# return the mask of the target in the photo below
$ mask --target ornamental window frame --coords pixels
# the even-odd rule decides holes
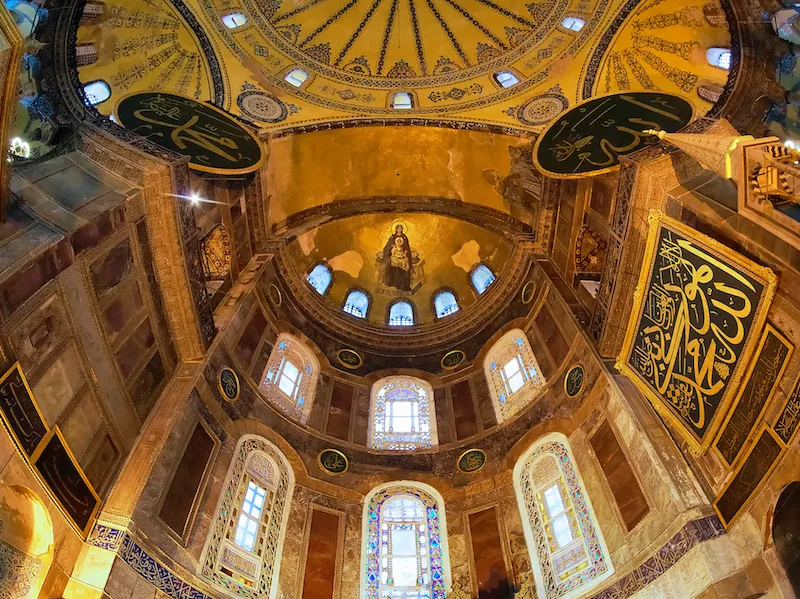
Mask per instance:
[[[268,402],[302,424],[307,423],[315,397],[320,370],[319,362],[313,351],[297,337],[288,333],[282,333],[278,337],[260,379],[260,390]],[[292,365],[298,372],[296,377],[292,378],[287,370],[288,363]],[[284,382],[287,378],[293,385],[291,392],[287,392]]]
[[[614,574],[614,567],[597,518],[574,459],[567,437],[561,433],[550,433],[537,440],[520,458],[514,467],[513,482],[538,595],[543,599],[573,599],[586,593]],[[556,518],[568,525],[570,539],[562,546],[554,531]],[[552,506],[558,507],[554,492],[563,509],[557,513],[551,511]],[[550,502],[545,494],[550,494]]]
[[[452,588],[445,504],[441,494],[429,485],[414,481],[400,480],[377,486],[368,493],[364,500],[362,516],[361,568],[360,585],[360,599],[366,599],[381,596],[384,584],[381,577],[383,565],[382,558],[384,545],[388,553],[391,540],[391,534],[384,535],[384,522],[382,518],[385,506],[392,501],[405,497],[419,501],[424,508],[426,543],[428,549],[427,561],[431,591],[430,599],[444,599]],[[419,531],[419,522],[415,522],[416,526]],[[421,543],[417,542],[418,552]]]
[[[371,449],[394,451],[409,451],[428,448],[438,445],[438,435],[432,386],[424,380],[408,376],[389,376],[376,381],[371,388],[370,415],[368,431],[369,445]],[[407,403],[416,402],[416,411],[412,405],[410,418],[417,418],[416,431],[395,433],[391,427],[391,403]],[[393,399],[387,395],[394,389],[410,389],[415,393],[416,398]]]
[[[525,332],[518,328],[510,330],[494,343],[484,359],[484,372],[488,384],[497,422],[502,423],[523,410],[539,393],[544,387],[546,382]],[[522,386],[514,390],[505,367],[516,359],[523,379]]]
[[[275,599],[278,592],[282,549],[288,522],[295,478],[288,460],[276,446],[260,436],[248,434],[240,438],[230,464],[201,557],[198,570],[199,576],[234,599]],[[250,482],[256,484],[265,490],[265,500],[258,521],[253,550],[249,551],[235,543],[235,533]]]

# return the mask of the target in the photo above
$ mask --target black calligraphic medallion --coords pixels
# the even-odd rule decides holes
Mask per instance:
[[[569,398],[576,397],[582,390],[584,385],[585,373],[583,367],[580,365],[576,365],[569,370],[566,375],[564,381],[564,386],[565,392]]]
[[[15,363],[3,376],[0,380],[0,409],[3,419],[13,435],[17,444],[27,457],[31,457],[48,431],[47,425],[36,403],[19,363]]]
[[[627,92],[598,97],[579,104],[555,120],[538,139],[533,152],[535,166],[544,174],[557,178],[578,178],[605,173],[617,168],[619,164],[619,156],[631,153],[643,147],[646,143],[655,142],[656,138],[642,132],[648,129],[676,132],[692,121],[693,107],[686,99],[669,94],[650,92]]]
[[[85,538],[92,526],[94,517],[100,505],[100,499],[68,448],[60,430],[57,425],[51,430],[34,460],[35,467],[41,477],[46,483],[73,525]]]
[[[322,470],[331,475],[338,475],[343,474],[349,469],[349,462],[345,454],[335,449],[325,449],[318,454],[318,462]]]
[[[473,448],[462,453],[459,457],[457,463],[457,467],[460,472],[467,474],[473,474],[481,470],[486,465],[487,459],[486,453],[482,449]]]
[[[777,278],[769,268],[760,266],[714,240],[655,211],[650,214],[650,228],[632,314],[618,366],[645,394],[654,406],[682,435],[696,452],[706,451],[729,408],[754,349],[775,291]]]
[[[346,368],[353,370],[358,369],[363,363],[361,356],[353,350],[344,348],[338,351],[336,355],[339,362]]]
[[[463,351],[457,349],[449,352],[443,357],[440,364],[443,369],[448,370],[454,369],[465,360],[466,356]]]
[[[521,291],[521,299],[522,303],[526,305],[530,303],[533,299],[535,294],[536,286],[533,281],[526,282]]]
[[[238,377],[235,371],[229,367],[226,366],[221,369],[218,376],[218,384],[220,392],[225,400],[232,403],[238,399],[241,389]]]
[[[282,296],[280,291],[274,283],[270,283],[268,290],[268,296],[271,303],[276,307],[280,307],[282,303]]]
[[[142,92],[128,95],[122,98],[115,108],[116,121],[130,131],[170,150],[189,156],[190,167],[200,171],[221,174],[243,174],[251,172],[260,167],[264,159],[259,140],[229,114],[213,106],[180,96],[157,92]]]

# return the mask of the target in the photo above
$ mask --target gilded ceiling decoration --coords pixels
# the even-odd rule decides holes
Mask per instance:
[[[366,291],[371,298],[367,317],[369,321],[378,324],[385,323],[387,308],[392,301],[402,298],[413,302],[419,322],[433,322],[433,294],[445,287],[454,293],[462,309],[476,302],[477,294],[471,286],[469,274],[472,268],[482,262],[500,276],[511,251],[511,244],[501,237],[469,223],[446,217],[426,214],[367,214],[337,221],[312,230],[295,239],[289,246],[289,256],[293,266],[302,277],[318,264],[325,263],[333,272],[333,282],[323,299],[337,309],[342,306],[349,291],[356,288]]]

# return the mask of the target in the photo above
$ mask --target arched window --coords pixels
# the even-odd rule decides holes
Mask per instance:
[[[284,79],[286,81],[292,85],[299,88],[305,83],[309,76],[308,73],[301,69],[295,68],[288,72]]]
[[[706,56],[708,62],[713,66],[726,70],[730,70],[731,58],[731,50],[727,48],[717,47],[713,47],[708,49]]]
[[[414,313],[412,303],[402,300],[394,303],[390,306],[388,320],[388,324],[391,326],[412,326],[414,323]]]
[[[92,105],[97,105],[109,99],[111,95],[111,92],[110,88],[106,82],[102,80],[97,80],[92,82],[85,84],[83,88],[84,93],[87,104]]]
[[[502,422],[512,416],[529,403],[541,389],[544,383],[535,357],[524,332],[519,329],[513,329],[501,337],[488,352],[484,361],[484,370],[489,386],[498,422]]]
[[[223,487],[209,534],[201,558],[201,576],[229,594],[247,599],[266,598],[275,599],[278,589],[278,573],[283,542],[294,483],[294,475],[286,458],[273,444],[256,435],[245,435],[239,441]]]
[[[482,294],[495,280],[495,276],[491,270],[484,264],[479,264],[471,272],[470,276],[472,284],[478,294]]]
[[[369,297],[363,291],[357,290],[351,290],[348,294],[342,309],[345,312],[359,318],[366,318],[369,307]]]
[[[444,290],[435,294],[434,299],[434,306],[437,319],[457,312],[460,309],[455,296],[451,291]]]
[[[566,436],[559,433],[552,433],[538,440],[519,460],[514,469],[514,484],[537,589],[537,596],[543,599],[567,599],[585,594],[593,587],[613,574],[613,568],[608,551],[589,499],[573,459]]]
[[[396,450],[409,450],[428,447],[438,444],[432,387],[423,380],[405,376],[391,376],[378,381],[372,386],[369,434],[371,447],[375,449]]]
[[[431,486],[409,481],[397,481],[377,488],[370,492],[365,499],[363,516],[361,597],[369,598],[414,599],[445,599],[450,583],[450,573],[444,503],[440,495]]]
[[[563,28],[573,31],[577,32],[581,31],[585,24],[584,20],[578,17],[568,16],[563,19],[561,24]]]
[[[324,295],[328,289],[332,281],[332,274],[330,268],[324,264],[317,264],[306,276],[307,281],[320,295]]]
[[[239,12],[232,12],[234,13],[229,13],[222,16],[222,21],[228,29],[235,29],[239,28],[243,26],[247,23],[247,19],[245,15]]]
[[[268,361],[262,380],[263,395],[273,404],[302,423],[307,421],[314,398],[320,370],[319,362],[313,352],[297,338],[285,333],[279,336]]]
[[[520,80],[512,73],[507,71],[503,71],[494,74],[495,80],[504,88],[508,88],[513,86],[517,84]]]
[[[411,94],[406,92],[398,92],[393,95],[391,104],[393,109],[403,110],[407,110],[413,108],[413,100]]]

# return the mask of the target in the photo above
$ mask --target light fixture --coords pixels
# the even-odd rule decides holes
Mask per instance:
[[[30,157],[31,152],[30,145],[19,137],[15,137],[10,140],[9,154],[26,159]],[[6,159],[11,162],[10,156]]]
[[[198,205],[200,201],[200,197],[197,193],[193,193],[190,198],[192,205],[196,206]]]

